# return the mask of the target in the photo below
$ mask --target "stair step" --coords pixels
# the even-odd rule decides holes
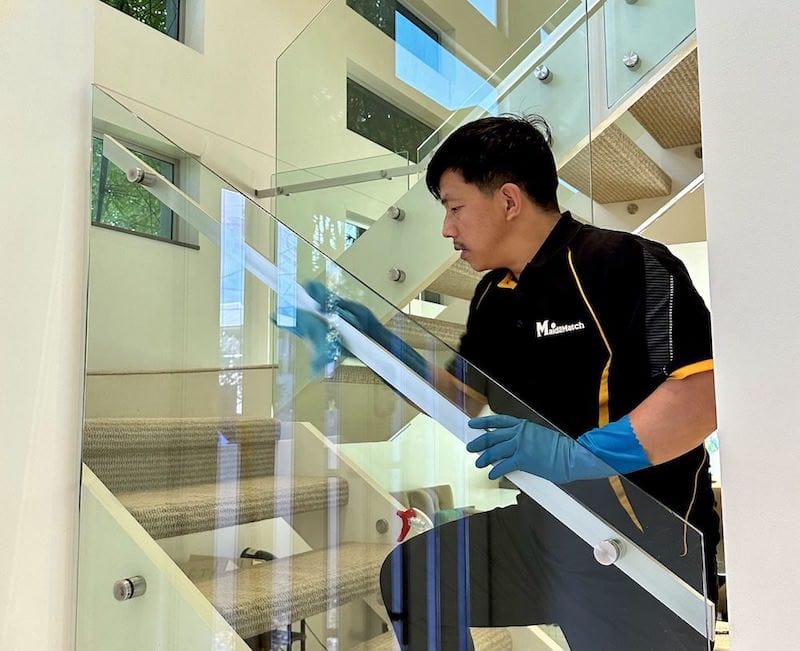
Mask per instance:
[[[352,384],[373,385],[380,385],[384,384],[380,377],[370,368],[361,364],[342,364],[337,367],[332,377],[324,379],[325,382],[346,383]]]
[[[476,651],[510,651],[512,647],[512,639],[506,628],[471,628],[471,633]],[[351,651],[399,651],[400,648],[393,633],[389,632],[354,647]]]
[[[348,500],[348,484],[344,479],[337,477],[281,477],[268,476],[221,482],[215,482],[157,490],[122,493],[117,496],[120,501],[153,538],[157,539],[209,530],[300,513],[345,506]]]
[[[468,300],[472,298],[475,288],[483,274],[475,271],[465,262],[458,258],[454,263],[426,288],[431,291],[449,296],[456,297]]]
[[[446,344],[453,349],[457,349],[460,343],[460,339],[466,328],[466,325],[426,317],[403,315],[394,318],[387,324],[390,330],[416,349],[429,350],[442,348],[440,341]]]
[[[631,107],[630,112],[664,149],[701,143],[701,128],[697,50],[695,49],[680,61],[677,65],[649,90]]]
[[[275,444],[281,424],[275,419],[229,418],[117,418],[111,419],[87,419],[84,427],[83,460],[115,495],[140,491],[172,488],[223,481],[227,478],[239,480],[273,475],[274,469]]]
[[[671,193],[671,179],[663,170],[616,125],[611,125],[564,165],[558,172],[562,179],[599,203],[603,204],[666,196]]]
[[[334,604],[340,605],[378,590],[378,578],[382,562],[392,549],[392,545],[356,543],[346,543],[334,548],[308,552],[255,565],[249,568],[235,570],[195,583],[199,590],[242,637],[246,639],[326,611]]]

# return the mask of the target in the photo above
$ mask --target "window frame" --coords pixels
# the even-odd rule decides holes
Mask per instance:
[[[162,30],[139,19],[129,13],[118,7],[112,6],[108,0],[99,0],[104,4],[137,22],[166,36],[180,43],[184,43],[185,32],[186,4],[187,0],[165,0],[165,8],[174,2],[176,6],[175,24],[174,34],[169,31]]]
[[[178,216],[175,211],[170,209],[170,237],[143,232],[94,220],[98,209],[93,202],[90,206],[90,225],[96,227],[141,237],[152,240],[176,245],[195,250],[200,250],[198,232]],[[145,155],[173,166],[173,171],[171,183],[177,187],[181,188],[182,172],[182,166],[180,160],[169,155],[146,146],[142,146],[122,136],[113,133],[109,133],[120,143],[135,153]],[[92,142],[96,139],[102,143],[104,132],[92,131]],[[100,188],[98,184],[98,201],[100,193]],[[103,157],[101,148],[101,159],[108,160]]]

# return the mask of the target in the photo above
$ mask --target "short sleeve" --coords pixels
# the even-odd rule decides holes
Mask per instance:
[[[694,287],[685,265],[664,246],[647,240],[639,239],[638,243],[641,253],[643,284],[643,295],[638,302],[637,313],[634,323],[643,330],[651,377],[662,377],[683,378],[713,368],[710,314],[702,298]]]

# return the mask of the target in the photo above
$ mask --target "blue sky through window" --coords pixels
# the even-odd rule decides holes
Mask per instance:
[[[491,24],[497,26],[497,0],[468,0],[470,4],[474,6]]]
[[[220,273],[220,326],[224,328],[242,327],[244,320],[244,276],[245,272],[244,251],[245,199],[238,193],[222,189]]]
[[[455,110],[464,106],[469,98],[469,105],[493,103],[495,96],[493,87],[483,80],[481,76],[459,60],[410,20],[397,11],[395,15],[396,65],[396,77],[415,88],[449,110]],[[480,92],[473,97],[473,93],[480,88]]]

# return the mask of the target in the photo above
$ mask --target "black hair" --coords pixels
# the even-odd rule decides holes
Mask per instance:
[[[558,182],[556,167],[550,145],[552,140],[550,128],[544,119],[537,115],[519,116],[506,114],[496,117],[487,117],[465,124],[452,133],[436,151],[427,168],[426,183],[429,190],[437,199],[441,199],[439,187],[442,175],[449,170],[457,172],[462,176],[465,182],[476,185],[482,191],[491,193],[505,183],[515,183],[541,208],[548,211],[558,210],[557,192]]]

